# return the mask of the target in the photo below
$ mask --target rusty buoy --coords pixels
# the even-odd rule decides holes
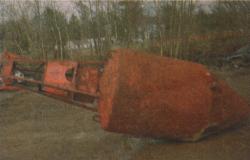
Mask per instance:
[[[117,50],[107,64],[104,70],[100,83],[100,89],[101,93],[99,103],[99,110],[102,128],[108,131],[129,134],[137,136],[142,136],[160,138],[170,138],[182,140],[195,140],[199,139],[211,128],[216,131],[226,128],[241,121],[242,119],[246,119],[250,112],[250,108],[246,101],[235,92],[223,81],[219,80],[202,65],[200,64],[175,59],[143,54],[138,54],[134,51],[130,50]]]

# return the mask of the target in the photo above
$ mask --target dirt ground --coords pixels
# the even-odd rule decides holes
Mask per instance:
[[[198,142],[192,143],[186,143],[164,140],[158,140],[142,138],[136,138],[126,135],[111,133],[102,130],[98,124],[91,119],[94,114],[81,108],[69,105],[56,100],[32,93],[28,93],[0,92],[0,160],[166,160],[234,160],[250,160],[250,120],[243,125],[209,137]],[[218,76],[226,80],[241,95],[250,101],[250,69],[239,69],[232,71],[215,71]]]

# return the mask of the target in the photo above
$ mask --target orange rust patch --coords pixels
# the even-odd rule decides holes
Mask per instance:
[[[66,72],[77,67],[77,63],[76,62],[66,61],[51,61],[47,63],[46,70],[44,76],[44,82],[49,84],[62,86],[66,88],[74,88],[72,81],[71,79],[71,81],[66,78]],[[67,92],[62,90],[49,87],[44,87],[44,90],[49,93],[58,94],[56,95],[66,96],[67,94]]]

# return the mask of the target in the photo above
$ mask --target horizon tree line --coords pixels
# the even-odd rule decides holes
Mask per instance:
[[[33,1],[0,1],[0,47],[2,51],[5,48],[11,51],[43,59],[58,59],[99,58],[105,57],[110,50],[121,47],[124,48],[133,48],[146,51],[163,56],[168,56],[186,59],[191,59],[201,55],[206,56],[214,56],[229,53],[243,45],[249,43],[250,15],[250,2],[246,1],[213,1],[204,8],[199,1],[192,0],[180,1],[158,1],[160,0],[146,1],[141,0],[133,1],[103,1],[99,0],[93,1],[80,0],[71,2],[71,14],[60,8],[59,1],[45,1],[35,0]]]

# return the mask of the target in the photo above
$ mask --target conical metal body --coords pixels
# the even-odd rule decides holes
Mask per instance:
[[[100,90],[101,92],[99,105],[99,109],[101,120],[101,125],[105,130],[139,136],[143,136],[159,138],[170,138],[184,140],[196,140],[200,138],[211,129],[217,131],[228,127],[239,122],[248,117],[250,111],[250,107],[244,99],[243,99],[224,82],[219,80],[202,65],[186,61],[143,54],[138,54],[130,50],[118,50],[108,62],[104,70],[100,83]]]

